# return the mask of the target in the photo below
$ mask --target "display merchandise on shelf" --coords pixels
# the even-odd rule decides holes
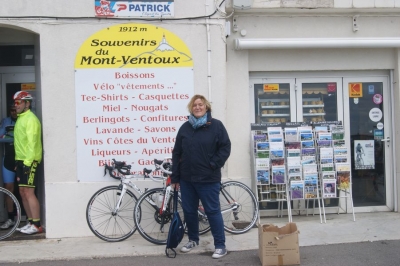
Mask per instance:
[[[290,223],[292,220],[292,211],[298,211],[298,214],[309,214],[309,202],[313,202],[313,215],[315,211],[315,203],[317,203],[321,222],[326,222],[325,207],[324,201],[334,198],[338,199],[337,213],[347,212],[347,200],[350,200],[354,222],[355,220],[351,189],[350,155],[345,144],[343,125],[339,121],[321,122],[310,123],[276,123],[252,124],[252,139],[254,170],[254,181],[261,210],[265,209],[270,210],[267,205],[276,201],[277,205],[278,216],[283,216],[285,202]],[[304,201],[304,207],[297,203],[298,208],[293,208],[294,201]],[[345,202],[345,208],[341,207],[342,198]]]
[[[303,94],[303,121],[306,122],[324,122],[326,113],[325,112],[325,105],[322,97],[319,97],[315,98],[315,96],[306,98],[305,98]]]
[[[268,123],[266,122],[273,123],[271,122],[279,123],[290,122],[290,103],[289,94],[284,93],[280,94],[272,95],[268,99],[264,99],[261,95],[257,100],[257,104],[259,117],[258,119],[260,123]]]

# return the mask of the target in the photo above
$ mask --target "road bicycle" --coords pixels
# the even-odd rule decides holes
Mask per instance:
[[[171,167],[170,158],[163,160],[154,159],[155,169],[163,173],[162,178],[151,175],[152,170],[144,168],[143,175],[130,175],[130,165],[113,160],[113,166],[105,165],[105,175],[108,171],[110,176],[121,181],[120,186],[109,186],[101,189],[94,194],[89,201],[86,211],[86,218],[90,229],[96,236],[105,241],[112,242],[122,241],[128,238],[138,229],[139,233],[147,240],[156,244],[165,244],[167,237],[172,214],[173,199],[170,184]],[[254,193],[245,185],[236,181],[229,181],[222,184],[220,198],[222,212],[226,231],[236,234],[245,233],[253,227],[258,216],[258,205]],[[163,187],[147,190],[143,193],[130,179],[137,177],[148,177],[156,181],[163,180]],[[207,217],[201,205],[199,205],[198,213],[199,221],[199,233],[203,234],[208,232],[210,228]],[[184,218],[179,195],[178,212]],[[136,191],[141,197],[137,198],[128,188],[129,187]]]
[[[133,217],[134,209],[137,199],[136,195],[128,188],[132,188],[139,196],[143,193],[132,181],[133,178],[149,178],[157,182],[164,182],[162,186],[166,186],[165,181],[167,178],[167,173],[162,176],[154,176],[151,174],[154,170],[143,168],[143,174],[131,174],[131,165],[128,165],[124,162],[117,161],[113,159],[113,164],[109,165],[105,164],[104,169],[104,176],[108,171],[109,176],[120,181],[119,186],[108,186],[100,189],[92,196],[87,205],[86,212],[86,218],[88,226],[95,236],[103,240],[109,242],[115,242],[122,241],[130,237],[136,230],[136,228]],[[170,159],[168,158],[164,160],[154,160],[155,170],[169,170],[171,166]]]
[[[21,208],[19,203],[16,197],[9,190],[0,187],[0,197],[4,198],[3,199],[4,204],[6,200],[6,196],[9,196],[12,200],[14,205],[14,209],[16,213],[16,215],[14,219],[15,223],[14,225],[6,229],[4,229],[0,230],[0,240],[6,239],[7,238],[11,236],[16,230],[21,220]]]
[[[150,189],[139,197],[135,206],[134,216],[136,227],[141,236],[152,243],[161,245],[166,244],[169,230],[169,222],[172,220],[173,200],[171,185],[166,187]],[[254,194],[250,188],[241,182],[235,181],[228,181],[221,183],[220,196],[220,203],[221,211],[224,223],[224,230],[233,234],[241,234],[247,232],[253,227],[257,220],[258,214],[258,202]],[[210,231],[210,226],[203,207],[202,208],[201,201],[198,209],[199,229],[199,235],[204,234]],[[178,200],[178,211],[181,217],[184,217],[180,202],[181,199],[179,195]]]

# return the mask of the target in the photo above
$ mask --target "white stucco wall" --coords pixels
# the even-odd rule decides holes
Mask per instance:
[[[85,212],[87,203],[94,192],[107,185],[114,185],[119,183],[113,182],[79,183],[76,169],[75,88],[74,63],[76,54],[83,42],[90,36],[100,30],[112,25],[124,23],[147,23],[167,29],[181,38],[189,48],[192,54],[194,65],[194,92],[209,97],[209,84],[211,88],[213,111],[213,116],[225,122],[226,118],[226,92],[225,71],[226,65],[225,42],[225,20],[209,19],[211,51],[207,49],[207,38],[206,19],[200,19],[156,22],[152,21],[117,19],[113,20],[84,18],[73,20],[65,17],[94,17],[93,9],[94,1],[88,0],[75,2],[72,6],[65,6],[65,1],[42,1],[34,4],[24,1],[16,1],[11,5],[4,6],[0,11],[0,22],[8,27],[19,27],[27,31],[31,31],[39,36],[40,44],[40,67],[40,84],[42,107],[43,140],[44,154],[43,160],[45,177],[45,213],[46,237],[50,238],[87,236],[92,235],[86,223]],[[214,12],[214,1],[209,0],[201,1],[187,1],[175,0],[175,17],[187,17],[208,15]],[[33,19],[12,19],[2,20],[1,17],[19,14],[18,17],[29,16],[50,16],[55,18],[37,20]],[[141,188],[159,186],[160,184],[149,181],[138,181],[137,185]],[[211,76],[209,83],[208,74],[208,64],[212,73],[219,73]],[[72,225],[74,225],[74,230],[64,230]],[[207,59],[210,52],[210,65]]]

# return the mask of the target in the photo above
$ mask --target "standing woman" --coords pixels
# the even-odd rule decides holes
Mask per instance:
[[[221,170],[229,156],[231,151],[231,143],[227,132],[222,122],[211,117],[211,105],[203,95],[195,95],[191,99],[187,107],[190,114],[188,121],[183,124],[178,131],[172,156],[172,187],[180,187],[182,200],[182,207],[187,228],[189,241],[181,248],[181,252],[189,252],[199,244],[199,224],[197,211],[200,199],[210,224],[211,230],[214,240],[215,251],[211,258],[219,259],[227,254],[225,243],[224,225],[220,208],[219,195],[221,183]]]

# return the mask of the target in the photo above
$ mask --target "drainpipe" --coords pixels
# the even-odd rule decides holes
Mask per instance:
[[[207,40],[207,64],[208,62],[207,70],[208,88],[208,99],[210,103],[212,103],[212,99],[211,80],[211,48],[210,31],[209,20],[210,19],[206,18],[206,22]]]
[[[211,80],[211,47],[209,19],[210,18],[206,17],[206,26],[207,46],[207,72],[208,92],[208,100],[211,104],[212,103],[212,99]],[[205,0],[205,13],[207,14],[208,11],[207,8],[208,7],[207,0]]]

